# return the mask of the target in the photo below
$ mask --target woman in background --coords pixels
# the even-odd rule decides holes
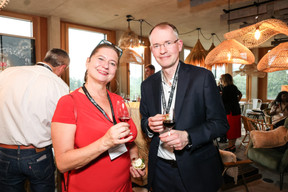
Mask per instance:
[[[56,162],[58,168],[62,174],[66,172],[64,190],[68,188],[70,192],[107,191],[128,192],[132,192],[132,188],[130,174],[134,177],[140,177],[145,175],[145,170],[136,169],[131,165],[131,161],[139,158],[138,153],[138,149],[134,142],[137,135],[137,130],[135,125],[131,119],[127,122],[119,122],[116,111],[116,103],[123,98],[107,90],[107,85],[115,76],[119,60],[122,50],[107,41],[103,40],[95,48],[86,62],[85,84],[70,94],[62,97],[59,101],[52,120],[52,138]]]
[[[237,139],[241,137],[241,111],[239,102],[242,98],[242,94],[238,89],[233,83],[233,79],[231,75],[227,73],[223,75],[222,74],[221,78],[223,86],[222,94],[222,98],[223,102],[226,112],[227,118],[230,128],[227,132],[228,146],[225,150],[233,152],[237,151],[236,150],[235,144]]]
[[[288,92],[286,91],[282,91],[280,92],[279,92],[276,98],[272,103],[271,108],[269,115],[272,116],[272,120],[273,128],[276,128],[282,125],[284,125],[285,119],[287,118],[288,114]]]

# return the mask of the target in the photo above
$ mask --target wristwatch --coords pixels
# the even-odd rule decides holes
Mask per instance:
[[[186,146],[187,149],[190,149],[192,146],[193,145],[192,142],[191,138],[188,132],[186,131],[188,135],[187,137],[188,139],[188,144]]]

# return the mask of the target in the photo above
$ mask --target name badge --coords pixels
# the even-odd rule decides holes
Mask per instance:
[[[111,160],[113,160],[120,156],[126,152],[128,151],[126,145],[124,144],[120,144],[114,147],[109,149],[108,152]]]

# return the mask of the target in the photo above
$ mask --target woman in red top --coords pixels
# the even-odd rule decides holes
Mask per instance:
[[[80,88],[68,95],[62,97],[59,101],[52,120],[52,138],[56,162],[58,168],[60,172],[65,173],[65,189],[68,185],[69,192],[102,191],[111,191],[132,192],[130,174],[134,177],[140,177],[145,175],[145,170],[134,169],[131,165],[131,161],[138,158],[138,149],[134,142],[138,133],[136,127],[132,120],[125,122],[120,122],[115,111],[117,100],[124,100],[119,96],[108,91],[106,87],[109,82],[113,79],[116,73],[118,63],[122,50],[106,41],[101,41],[99,45],[94,49],[91,55],[86,62],[87,73],[85,77],[86,83]]]

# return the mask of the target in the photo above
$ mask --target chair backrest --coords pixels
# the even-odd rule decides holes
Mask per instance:
[[[264,121],[263,119],[254,119],[248,118],[248,122],[252,130],[261,130],[265,131],[267,130],[271,130],[273,129],[273,125],[265,122]]]
[[[245,116],[241,116],[242,121],[244,126],[244,128],[246,132],[249,131],[249,132],[253,130],[254,130],[251,126],[250,122],[249,121],[250,118],[249,118]]]
[[[250,101],[249,99],[249,104],[251,101],[252,105],[252,109],[260,109],[260,108],[262,104],[262,100],[260,99],[251,99]]]

